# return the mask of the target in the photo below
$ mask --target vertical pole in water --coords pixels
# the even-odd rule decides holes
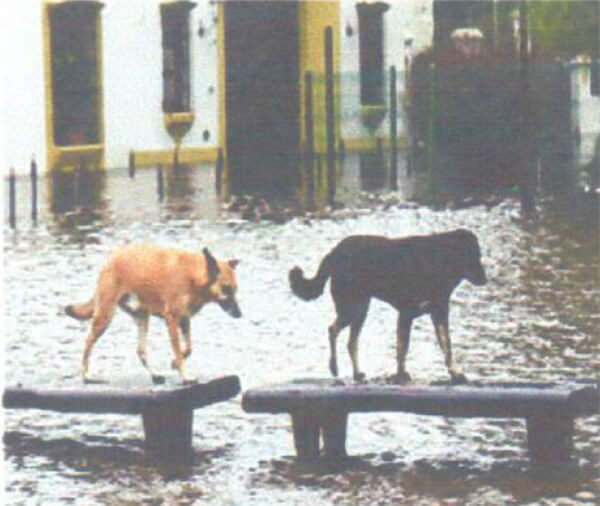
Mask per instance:
[[[164,185],[163,178],[163,170],[162,165],[159,164],[157,167],[157,189],[159,201],[163,200],[164,191],[163,186]]]
[[[390,74],[390,141],[391,159],[390,182],[390,186],[392,190],[398,190],[398,185],[397,180],[398,176],[397,167],[397,102],[396,79],[396,67],[391,65]]]
[[[16,224],[16,177],[15,173],[14,168],[11,167],[9,174],[9,223],[11,228],[15,228]]]
[[[307,207],[310,211],[314,209],[314,175],[313,168],[314,146],[313,116],[312,99],[312,73],[308,70],[305,74],[305,126],[306,148],[305,158],[306,162],[305,171],[307,190]]]
[[[223,156],[223,151],[221,147],[218,150],[216,163],[215,168],[215,189],[218,196],[221,194],[222,186],[223,167],[224,163]]]
[[[133,150],[130,150],[129,155],[128,163],[129,175],[130,179],[135,177],[135,155]]]
[[[529,97],[529,72],[528,49],[528,23],[527,0],[521,0],[519,7],[519,27],[520,43],[519,52],[520,68],[519,105],[520,109],[519,114],[520,127],[519,144],[520,168],[519,181],[521,201],[521,211],[524,216],[531,217],[535,215],[535,182],[536,177],[533,159],[533,138],[531,128],[531,119]]]
[[[427,153],[427,157],[429,184],[431,184],[433,180],[433,172],[435,160],[435,142],[436,132],[435,130],[436,120],[435,116],[436,112],[435,96],[436,92],[436,70],[435,63],[431,63],[429,67],[430,77],[429,115],[429,125]]]
[[[331,26],[325,27],[325,61],[326,83],[326,114],[327,146],[327,173],[328,201],[329,205],[333,206],[335,202],[336,188],[335,160],[334,99],[333,53],[333,34]]]
[[[36,158],[32,158],[30,170],[31,186],[32,191],[31,202],[31,217],[34,222],[38,221],[37,220],[37,199],[37,181],[38,177],[37,166],[35,159]]]

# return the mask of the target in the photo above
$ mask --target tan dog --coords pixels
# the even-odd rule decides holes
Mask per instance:
[[[150,371],[154,382],[161,382],[163,377],[152,374],[147,361],[147,333],[150,314],[165,318],[174,355],[173,368],[177,368],[184,383],[196,381],[185,374],[184,361],[191,353],[190,318],[206,303],[217,302],[225,312],[236,318],[242,315],[235,297],[237,285],[234,269],[239,261],[217,261],[206,248],[200,254],[173,249],[164,249],[150,245],[128,245],[113,253],[101,271],[94,297],[88,303],[69,305],[64,309],[68,315],[81,320],[92,319],[92,325],[86,340],[82,365],[82,375],[85,382],[90,381],[88,376],[89,360],[93,345],[102,335],[110,323],[117,305],[133,317],[138,325],[139,332],[137,353],[143,365]],[[138,299],[138,306],[134,308],[128,304],[132,295]],[[181,329],[185,342],[185,349],[181,351],[179,329]]]

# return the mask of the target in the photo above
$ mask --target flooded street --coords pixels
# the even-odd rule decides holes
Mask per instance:
[[[5,384],[38,387],[83,388],[79,375],[86,325],[64,316],[65,304],[87,300],[94,290],[98,270],[111,250],[127,242],[146,242],[198,251],[207,246],[218,258],[238,258],[238,298],[244,317],[233,320],[216,305],[209,305],[192,320],[193,349],[187,371],[206,379],[233,374],[239,375],[243,390],[299,378],[329,377],[327,328],[335,313],[328,293],[309,304],[293,296],[288,285],[288,270],[297,264],[312,276],[324,254],[346,235],[362,233],[402,236],[468,228],[478,235],[489,283],[478,288],[463,281],[451,301],[450,330],[456,357],[471,382],[597,382],[600,374],[598,328],[600,324],[599,243],[597,226],[565,219],[544,206],[538,221],[521,221],[518,201],[506,196],[489,205],[477,205],[453,210],[406,203],[406,191],[369,198],[348,183],[338,191],[346,206],[322,217],[296,216],[282,222],[245,220],[215,199],[213,168],[202,167],[167,176],[163,202],[157,200],[155,171],[141,171],[131,180],[125,171],[110,171],[92,193],[54,197],[48,180],[40,180],[40,208],[37,226],[30,222],[27,181],[18,182],[17,228],[4,227],[5,352]],[[193,461],[188,464],[159,464],[144,454],[140,416],[66,414],[28,410],[5,411],[5,504],[147,505],[400,504],[430,505],[445,504],[545,504],[550,505],[597,504],[600,500],[600,416],[576,419],[574,461],[567,469],[552,470],[531,468],[527,453],[525,421],[514,419],[464,419],[381,413],[350,415],[347,449],[352,458],[340,463],[307,464],[295,460],[289,416],[248,414],[241,410],[240,397],[195,411]],[[119,312],[91,356],[91,373],[115,384],[152,385],[136,356],[136,327],[129,317]],[[372,382],[395,372],[395,310],[373,299],[359,344],[362,369]],[[429,318],[421,317],[414,324],[407,366],[415,384],[449,380]],[[163,321],[151,319],[148,354],[153,368],[166,372],[169,385],[178,383],[177,373],[170,370],[171,352]],[[340,336],[339,355],[340,376],[352,382],[345,333]]]

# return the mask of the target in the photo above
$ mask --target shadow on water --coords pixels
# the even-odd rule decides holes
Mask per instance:
[[[458,459],[417,460],[409,464],[402,461],[392,452],[384,452],[328,461],[298,461],[291,457],[270,461],[261,461],[257,468],[251,468],[250,483],[254,486],[276,487],[281,484],[293,482],[296,486],[323,490],[336,503],[368,504],[379,498],[378,504],[399,503],[399,501],[417,502],[425,498],[439,501],[452,499],[464,501],[478,497],[482,504],[499,504],[509,497],[514,501],[524,502],[547,497],[569,497],[581,490],[581,485],[595,476],[594,466],[573,464],[557,467],[530,467],[526,460],[510,459],[495,459],[487,468],[482,468],[481,463]]]
[[[71,438],[46,438],[19,431],[6,431],[3,437],[5,458],[11,461],[17,469],[27,466],[28,459],[46,459],[48,467],[58,470],[62,473],[93,481],[117,479],[121,481],[138,480],[140,476],[155,475],[165,480],[184,480],[213,468],[214,462],[226,457],[231,451],[231,444],[208,450],[193,450],[191,454],[174,459],[157,459],[145,452],[143,442],[139,439],[120,439],[116,442],[112,437],[92,436],[84,436],[82,442]]]

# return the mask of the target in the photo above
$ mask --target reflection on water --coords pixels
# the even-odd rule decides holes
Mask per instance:
[[[301,377],[327,377],[327,329],[334,310],[327,295],[309,304],[292,297],[287,284],[287,270],[297,263],[314,272],[322,256],[342,237],[356,232],[397,236],[465,227],[477,232],[490,282],[482,288],[462,283],[453,295],[450,322],[454,351],[470,379],[482,383],[525,381],[555,383],[578,380],[599,381],[600,363],[597,330],[600,319],[600,259],[597,221],[588,222],[580,209],[563,210],[543,205],[539,221],[522,221],[512,194],[497,194],[493,203],[475,198],[452,211],[445,205],[430,207],[407,201],[418,185],[402,178],[400,192],[362,191],[361,156],[348,153],[339,179],[338,198],[345,206],[301,216],[295,211],[279,221],[226,208],[215,194],[213,167],[165,168],[163,201],[158,200],[156,170],[140,170],[132,180],[125,171],[111,171],[106,175],[41,185],[38,225],[30,223],[27,197],[19,199],[17,228],[4,230],[6,314],[6,383],[54,387],[77,383],[86,326],[63,316],[63,305],[90,297],[101,263],[116,246],[134,240],[198,250],[207,245],[218,256],[240,258],[238,296],[245,317],[233,321],[217,307],[207,306],[192,322],[194,349],[188,368],[208,378],[239,373],[244,389]],[[295,461],[288,416],[249,415],[242,412],[238,398],[195,412],[193,461],[185,466],[154,462],[142,452],[142,420],[134,416],[69,414],[13,410],[5,412],[6,432],[4,438],[7,504],[378,504],[592,504],[598,502],[600,485],[600,416],[577,420],[573,464],[557,471],[531,469],[526,450],[526,432],[523,420],[458,419],[382,413],[351,415],[348,428],[348,452],[354,457],[346,461],[308,464]],[[131,374],[143,374],[135,350],[135,324],[120,312],[93,352],[92,372],[122,385]],[[395,368],[395,312],[373,300],[360,343],[361,363],[371,381],[389,375]],[[446,371],[428,320],[416,320],[407,365],[416,383],[448,381]],[[169,367],[171,356],[163,322],[150,321],[149,348],[150,363],[176,381]],[[340,373],[350,376],[349,359],[340,353]],[[58,202],[55,189],[63,184],[69,201]],[[28,195],[27,182],[19,180],[20,196]],[[274,201],[255,201],[277,209]]]

